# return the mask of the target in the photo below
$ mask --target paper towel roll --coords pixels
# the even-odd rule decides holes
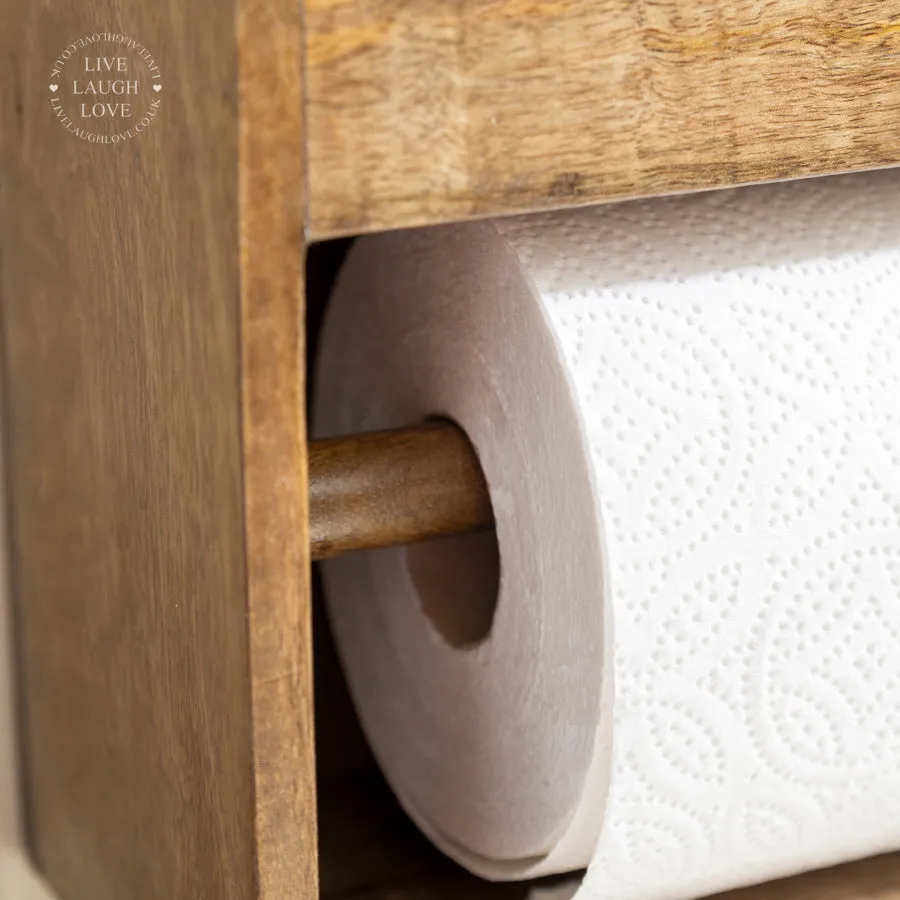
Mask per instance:
[[[869,174],[374,236],[356,242],[327,313],[318,376],[315,431],[329,435],[408,425],[432,416],[449,416],[467,431],[483,464],[497,520],[497,543],[484,536],[364,553],[326,563],[323,576],[338,645],[365,731],[402,805],[440,848],[478,874],[506,880],[589,866],[579,897],[615,900],[689,897],[900,847],[900,179],[896,173]]]

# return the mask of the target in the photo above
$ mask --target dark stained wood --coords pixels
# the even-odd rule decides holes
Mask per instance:
[[[316,872],[302,367],[303,158],[300,5],[286,0],[169,3],[93,0],[72,4],[0,0],[0,261],[12,563],[24,719],[22,733],[29,837],[36,859],[63,900],[311,900],[317,896]],[[132,36],[152,50],[162,73],[162,105],[147,131],[124,146],[100,146],[79,140],[57,123],[48,104],[48,74],[59,51],[79,36],[109,28]]]
[[[309,448],[310,541],[313,559],[323,559],[344,553],[487,529],[494,523],[488,489],[477,456],[464,432],[450,422],[433,422],[410,428],[314,441]]]
[[[900,107],[900,0],[464,0],[307,0],[307,42],[310,220],[313,237],[365,231],[898,164]]]

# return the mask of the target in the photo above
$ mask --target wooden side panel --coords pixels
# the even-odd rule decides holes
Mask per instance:
[[[240,177],[243,436],[253,710],[256,835],[261,899],[266,900],[311,900],[318,897],[316,845],[317,839],[313,720],[312,638],[305,405],[305,323],[303,285],[305,261],[301,2],[297,0],[240,0],[238,39],[240,78]]]
[[[464,0],[446,4],[430,0],[307,0],[308,111],[311,231],[315,237],[495,214],[900,164],[900,0]]]
[[[316,898],[313,800],[302,385],[302,182],[300,24],[295,2],[240,0],[148,3],[137,0],[86,0],[77,4],[0,0],[0,263],[12,560],[22,698],[28,824],[33,852],[63,900],[291,900]],[[150,49],[161,72],[161,106],[146,131],[120,147],[88,143],[67,132],[51,111],[47,77],[66,44],[98,30],[127,34]]]

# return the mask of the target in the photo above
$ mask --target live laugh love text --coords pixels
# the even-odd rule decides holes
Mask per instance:
[[[150,53],[139,43],[123,36],[104,33],[82,38],[72,43],[62,52],[53,69],[49,86],[51,107],[62,125],[77,137],[90,143],[115,144],[132,138],[146,130],[156,116],[160,103],[161,82],[159,68]],[[97,53],[106,49],[103,44],[115,44],[115,54]],[[71,77],[64,77],[64,68],[68,64]]]

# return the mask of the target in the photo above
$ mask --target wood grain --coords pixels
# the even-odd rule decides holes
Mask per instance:
[[[487,485],[475,451],[464,432],[451,422],[433,422],[410,428],[314,441],[309,448],[310,549],[313,559],[323,559],[345,553],[489,529],[494,522]]]
[[[307,483],[304,304],[305,224],[301,4],[284,0],[238,0],[240,164],[241,352],[245,513],[255,793],[255,842],[260,900],[310,900],[318,896],[316,800],[313,726],[312,635]]]
[[[303,164],[300,95],[302,38],[297,5],[283,0],[146,4],[137,0],[92,0],[71,4],[0,0],[0,117],[0,261],[12,563],[22,690],[28,826],[33,853],[63,900],[309,900],[317,896],[309,654],[302,352]],[[124,146],[95,146],[66,133],[48,107],[47,78],[54,59],[69,41],[100,29],[129,34],[151,48],[163,73],[163,101],[153,126]]]
[[[430,0],[307,0],[307,46],[310,224],[315,237],[729,185],[900,164],[900,0],[490,0],[435,3]]]

